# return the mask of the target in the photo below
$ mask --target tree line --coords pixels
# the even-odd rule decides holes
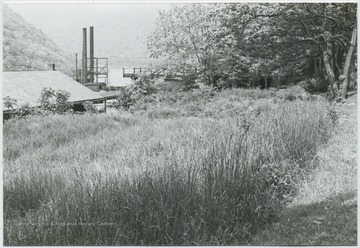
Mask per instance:
[[[332,96],[346,97],[349,87],[353,87],[356,80],[356,50],[357,36],[356,3],[211,3],[207,4],[193,4],[175,5],[169,10],[160,12],[156,23],[156,27],[148,39],[148,47],[153,58],[163,58],[162,69],[167,73],[181,73],[185,78],[210,85],[227,85],[232,82],[242,82],[247,78],[258,78],[262,76],[271,76],[275,78],[285,78],[300,74],[304,77],[323,79],[327,82],[327,89]]]

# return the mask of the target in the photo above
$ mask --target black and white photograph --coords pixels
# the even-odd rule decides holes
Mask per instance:
[[[9,0],[1,4],[2,24],[3,161],[2,166],[3,246],[357,246],[357,137],[357,78],[358,40],[357,1],[325,1],[321,2],[231,1],[206,2],[174,1],[81,1],[33,2]]]

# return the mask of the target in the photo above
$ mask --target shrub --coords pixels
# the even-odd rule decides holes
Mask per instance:
[[[86,112],[93,113],[98,113],[98,111],[96,107],[93,103],[89,101],[85,101],[83,104],[84,108],[85,108]]]
[[[196,88],[197,88],[196,83],[198,81],[196,75],[190,74],[183,77],[182,81],[183,79],[184,88],[185,92],[186,90],[190,90]]]
[[[11,98],[8,96],[4,97],[3,98],[3,105],[5,109],[14,109],[17,105],[17,100],[15,98]]]
[[[150,95],[154,93],[156,93],[157,90],[155,86],[155,82],[153,78],[149,75],[145,74],[142,74],[135,82],[133,86],[133,91],[141,95]]]
[[[23,104],[19,106],[18,107],[17,101],[15,98],[11,98],[8,96],[3,98],[3,104],[7,111],[3,113],[3,120],[7,120],[11,118],[18,118],[30,115],[38,114],[40,113],[38,109],[30,106],[28,103]]]
[[[30,106],[28,102],[20,106],[18,106],[16,99],[8,97],[8,96],[3,98],[3,103],[4,107],[11,110],[3,114],[4,119],[24,117],[30,115],[43,115],[68,113],[72,112],[72,104],[68,102],[70,96],[69,92],[62,90],[58,90],[56,91],[50,88],[44,88],[41,93],[39,101],[41,104],[41,108]]]
[[[154,80],[150,75],[144,74],[143,74],[136,80],[134,84],[126,88],[122,89],[120,94],[117,100],[114,104],[114,106],[118,109],[128,110],[138,102],[146,96],[149,96],[153,94],[157,91]]]
[[[121,89],[120,93],[117,99],[116,98],[116,102],[113,103],[113,106],[118,109],[122,109],[127,110],[134,104],[136,100],[134,99],[133,98],[133,93],[130,87],[125,88]]]
[[[56,90],[56,91],[51,88],[44,88],[41,93],[40,101],[42,110],[47,111],[54,113],[63,113],[69,111],[72,107],[72,103],[71,105],[68,101],[70,96],[70,93],[64,90]]]
[[[307,92],[312,93],[324,93],[328,91],[328,87],[329,85],[327,81],[324,77],[317,77],[319,78],[315,78],[307,79],[305,81],[304,88]]]

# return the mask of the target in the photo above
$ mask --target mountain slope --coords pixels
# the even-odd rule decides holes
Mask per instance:
[[[71,73],[72,61],[72,57],[63,51],[39,29],[29,23],[21,16],[5,5],[3,5],[3,60],[4,70],[8,70],[17,67],[23,67],[34,69],[50,69],[50,64],[55,63],[56,65],[56,69],[64,72],[70,75]]]

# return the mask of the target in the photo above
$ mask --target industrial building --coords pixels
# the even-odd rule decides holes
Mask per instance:
[[[29,104],[30,107],[35,107],[40,106],[39,97],[40,99],[41,91],[45,88],[51,88],[55,90],[61,89],[70,93],[69,103],[77,104],[81,104],[86,101],[100,102],[105,100],[101,94],[93,91],[77,82],[60,71],[5,71],[3,74],[3,96],[8,96],[17,100],[17,104],[20,106],[24,104]]]

